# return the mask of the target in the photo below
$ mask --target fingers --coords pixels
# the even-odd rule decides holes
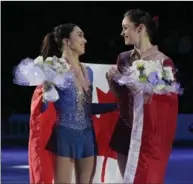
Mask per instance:
[[[117,69],[118,68],[112,67],[109,72],[112,72],[110,73],[114,74],[118,72]]]
[[[116,67],[112,67],[109,71],[107,75],[108,75],[108,78],[113,78],[118,72]]]

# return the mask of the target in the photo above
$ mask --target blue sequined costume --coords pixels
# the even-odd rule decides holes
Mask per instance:
[[[90,90],[87,94],[83,92],[82,93],[78,92],[73,79],[70,86],[64,90],[58,90],[59,96],[59,100],[55,102],[55,106],[57,113],[57,117],[56,124],[53,128],[52,134],[49,140],[46,148],[50,151],[59,156],[72,158],[77,159],[93,156],[97,155],[97,147],[91,116],[92,118],[92,114],[99,114],[112,111],[116,109],[116,104],[95,104],[91,103],[92,101],[92,93],[93,73],[91,68],[87,67],[86,70],[88,73],[88,77],[91,83]],[[46,110],[46,105],[45,103],[42,110]]]

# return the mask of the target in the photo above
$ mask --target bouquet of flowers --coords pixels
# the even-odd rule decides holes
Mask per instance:
[[[58,87],[59,89],[63,89],[69,86],[70,84],[69,79],[72,78],[72,72],[70,72],[70,66],[66,61],[65,59],[61,58],[57,58],[56,56],[50,57],[49,57],[44,60],[42,56],[38,56],[35,60],[28,58],[25,59],[21,61],[19,65],[15,68],[14,73],[14,83],[18,85],[27,86],[34,86],[45,85],[45,84],[50,86],[49,90],[44,91],[43,95],[43,99],[47,101],[51,101],[53,102],[58,100],[59,98],[58,92],[56,91],[55,87]]]
[[[182,89],[181,89],[179,84],[175,81],[173,72],[171,67],[167,66],[167,67],[163,66],[159,60],[157,61],[135,60],[132,64],[132,65],[128,70],[124,72],[122,76],[115,80],[121,85],[125,85],[131,88],[131,89],[135,89],[135,92],[142,92],[151,94],[155,93],[156,94],[164,94],[175,93],[180,94],[182,93]]]

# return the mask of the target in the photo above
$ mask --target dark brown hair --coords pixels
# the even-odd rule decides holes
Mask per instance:
[[[66,23],[68,24],[63,24],[56,27],[55,27],[53,32],[47,34],[44,38],[42,45],[41,51],[41,55],[42,55],[44,59],[48,57],[49,56],[54,56],[52,55],[60,56],[61,54],[61,50],[63,46],[62,40],[65,38],[69,38],[71,33],[73,30],[77,25],[70,23]]]
[[[124,17],[129,17],[129,18],[136,26],[136,27],[140,25],[140,24],[144,24],[146,28],[147,32],[148,35],[151,43],[153,44],[155,42],[158,31],[158,23],[159,19],[158,18],[154,19],[153,19],[149,13],[140,9],[135,9],[127,11],[124,15]]]

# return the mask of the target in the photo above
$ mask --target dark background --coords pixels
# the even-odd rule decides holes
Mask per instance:
[[[1,70],[2,76],[2,113],[2,123],[6,122],[9,116],[13,113],[29,113],[31,98],[34,88],[32,87],[23,87],[14,85],[12,81],[13,77],[12,73],[14,66],[18,64],[21,59],[28,57],[36,58],[39,54],[41,43],[45,34],[52,31],[54,27],[60,24],[72,22],[80,26],[83,31],[88,42],[85,55],[81,59],[81,61],[88,63],[115,64],[118,53],[130,49],[124,46],[124,42],[120,35],[121,29],[121,22],[124,14],[128,9],[138,8],[146,10],[153,16],[159,16],[160,22],[158,46],[160,50],[172,58],[179,71],[178,78],[185,90],[184,95],[179,98],[179,113],[193,113],[193,68],[192,41],[193,29],[192,25],[193,15],[193,2],[129,2],[73,2],[2,2],[1,5],[2,28],[1,32],[2,46]]]

